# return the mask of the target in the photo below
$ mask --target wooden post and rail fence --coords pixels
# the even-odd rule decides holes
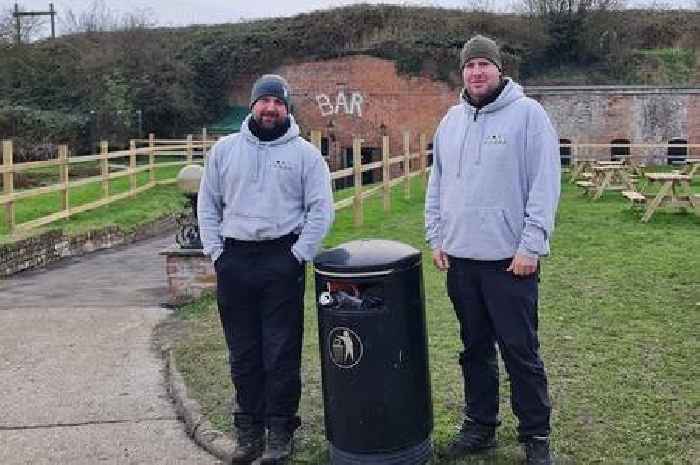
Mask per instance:
[[[0,167],[4,186],[0,194],[0,204],[4,211],[4,219],[10,233],[26,231],[136,195],[158,185],[174,183],[176,178],[156,180],[156,169],[170,166],[182,166],[194,163],[205,163],[207,150],[215,143],[204,130],[198,141],[191,134],[183,140],[156,139],[152,133],[146,140],[131,140],[127,150],[109,151],[108,141],[101,141],[99,154],[72,156],[67,145],[58,146],[58,158],[44,161],[13,163],[13,141],[2,141],[2,163]],[[410,132],[404,132],[402,155],[392,156],[389,150],[389,137],[384,135],[382,142],[382,160],[362,165],[362,139],[356,136],[353,140],[353,167],[332,171],[331,180],[354,177],[354,194],[335,203],[335,210],[353,206],[353,224],[360,226],[363,222],[363,201],[376,193],[382,192],[384,210],[389,211],[391,207],[391,187],[399,183],[404,183],[404,197],[411,198],[411,177],[422,176],[427,183],[427,156],[426,135],[419,135],[420,148],[412,154],[410,148]],[[21,223],[16,222],[16,202],[55,192],[59,194],[60,206],[56,212]],[[45,168],[58,168],[59,181],[55,184],[22,190],[15,189],[14,174]],[[71,205],[71,189],[91,184],[101,185],[99,199],[78,205]],[[100,175],[71,180],[71,166],[87,162],[97,163]],[[368,187],[362,184],[363,172],[382,168],[382,182]],[[111,181],[123,177],[128,177],[128,190],[114,194]],[[310,139],[320,150],[322,136],[320,131],[312,131]],[[391,166],[401,164],[401,175],[392,179]],[[138,185],[138,174],[148,172],[145,183]],[[180,158],[182,160],[156,162],[157,157]],[[417,169],[411,171],[411,160],[418,160]],[[114,165],[115,160],[125,160],[122,165]]]
[[[2,162],[0,166],[3,182],[0,204],[4,207],[4,219],[10,233],[29,230],[79,213],[97,208],[128,197],[132,197],[157,185],[173,183],[175,179],[156,180],[156,168],[183,165],[194,162],[193,157],[196,150],[204,156],[206,150],[216,141],[204,139],[195,141],[190,135],[186,140],[158,140],[151,134],[147,140],[131,140],[127,150],[109,151],[108,141],[101,141],[99,154],[76,156],[70,156],[68,146],[62,144],[58,148],[58,158],[49,160],[19,163],[13,163],[13,143],[8,140],[2,141]],[[16,223],[16,211],[15,204],[19,201],[43,195],[57,191],[60,199],[59,211],[20,224]],[[55,184],[23,190],[16,190],[14,184],[14,174],[52,167],[58,168],[59,181]],[[101,192],[98,199],[79,205],[71,205],[71,190],[84,185],[101,184]],[[76,179],[70,177],[70,166],[88,162],[97,162],[100,175]],[[111,180],[128,177],[128,189],[124,192],[112,193]],[[157,156],[180,157],[184,154],[185,161],[175,161],[155,162]],[[143,172],[148,172],[147,182],[138,186],[137,175]],[[122,165],[114,165],[109,163],[119,159],[127,161]],[[147,146],[138,147],[139,143]]]
[[[182,166],[193,163],[205,163],[207,150],[216,142],[203,130],[196,140],[191,134],[183,140],[158,139],[152,134],[145,140],[131,140],[127,150],[109,151],[108,141],[101,141],[99,154],[72,157],[66,145],[59,146],[57,159],[18,163],[13,163],[13,143],[8,140],[2,141],[2,163],[0,170],[3,182],[0,194],[0,205],[4,211],[4,220],[10,233],[30,230],[78,213],[94,209],[128,197],[132,197],[157,185],[175,183],[175,178],[157,180],[156,169],[171,166]],[[410,145],[411,135],[407,130],[403,135],[403,147],[399,154],[391,155],[388,135],[382,138],[381,160],[362,165],[362,139],[354,136],[352,150],[353,166],[331,172],[331,180],[350,177],[354,179],[354,195],[335,202],[335,210],[353,206],[353,225],[363,225],[363,203],[370,196],[381,193],[383,208],[388,212],[391,208],[391,187],[403,182],[404,198],[411,198],[411,177],[420,176],[427,182],[428,167],[427,163],[429,151],[425,134],[419,134],[419,148],[412,153]],[[700,144],[582,144],[562,143],[559,147],[568,148],[571,164],[581,161],[610,159],[612,148],[627,148],[627,154],[613,157],[633,163],[642,161],[640,151],[654,149],[685,149],[687,155],[691,149],[700,148]],[[60,205],[59,211],[22,223],[16,223],[16,202],[54,192],[58,192]],[[23,190],[16,190],[14,182],[14,174],[48,167],[57,167],[59,176],[59,183]],[[71,189],[93,183],[101,184],[100,198],[80,205],[71,205]],[[97,162],[100,175],[78,179],[70,179],[70,167],[77,163]],[[363,173],[381,168],[382,182],[370,186],[363,186]],[[113,194],[111,181],[122,177],[128,177],[128,190]],[[320,151],[322,136],[321,131],[311,131],[310,140]],[[138,185],[138,173],[149,172],[145,183]],[[129,160],[123,165],[113,165],[114,160],[125,159]],[[155,162],[159,158],[179,158],[181,159]],[[398,164],[402,166],[392,171],[393,166]]]

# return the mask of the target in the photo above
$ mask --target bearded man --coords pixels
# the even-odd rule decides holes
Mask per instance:
[[[305,283],[305,263],[313,259],[332,222],[334,214],[329,170],[318,149],[300,137],[299,128],[290,112],[291,101],[290,88],[285,79],[277,75],[263,75],[253,85],[250,103],[251,113],[242,124],[240,132],[223,138],[212,147],[198,195],[198,219],[204,250],[214,263],[217,277],[217,300],[221,323],[228,348],[231,377],[235,390],[232,412],[233,430],[237,439],[232,464],[249,464],[262,456],[261,463],[268,465],[287,463],[292,452],[294,430],[301,424],[297,414],[301,392],[300,370],[303,329],[303,306]]]

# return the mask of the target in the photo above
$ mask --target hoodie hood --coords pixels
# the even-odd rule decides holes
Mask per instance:
[[[525,96],[522,87],[509,78],[505,78],[506,84],[498,97],[492,102],[479,109],[470,104],[468,98],[466,88],[463,89],[460,94],[460,102],[464,104],[467,109],[473,114],[477,112],[482,113],[494,112],[499,110]]]

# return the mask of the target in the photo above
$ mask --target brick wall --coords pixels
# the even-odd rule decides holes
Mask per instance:
[[[180,305],[199,298],[204,292],[216,290],[216,275],[214,267],[209,257],[204,255],[202,249],[183,249],[175,247],[160,253],[166,256],[166,270],[168,282],[169,303],[173,305]]]
[[[457,102],[459,90],[450,88],[447,84],[420,77],[398,76],[394,62],[373,57],[360,55],[324,61],[286,65],[271,71],[282,75],[290,82],[295,109],[295,117],[305,131],[322,129],[325,137],[330,137],[334,152],[339,152],[352,146],[352,134],[365,138],[364,146],[382,149],[381,139],[383,132],[390,137],[390,150],[393,155],[403,154],[403,130],[412,131],[411,150],[417,150],[419,133],[425,133],[430,142],[435,128],[448,108]],[[235,84],[230,96],[232,104],[242,105],[247,104],[248,95],[239,91],[243,88],[250,89],[255,78],[248,77]]]
[[[321,129],[330,140],[331,169],[343,168],[346,149],[352,146],[351,136],[355,134],[365,139],[364,146],[381,149],[381,134],[386,133],[390,138],[392,156],[403,152],[402,134],[405,129],[412,132],[411,147],[413,152],[418,145],[418,134],[422,132],[431,140],[434,129],[449,107],[457,102],[460,89],[427,78],[399,75],[393,62],[369,56],[358,55],[330,60],[286,65],[270,71],[285,76],[291,84],[297,119],[306,135],[310,129]],[[691,143],[700,143],[700,88],[682,88],[629,86],[584,86],[580,87],[531,87],[526,89],[527,94],[540,101],[548,112],[561,137],[576,143],[608,143],[616,139],[626,139],[633,143],[664,143],[671,139],[684,139]],[[254,76],[247,76],[235,83],[230,94],[231,104],[247,105]],[[666,149],[647,149],[642,155],[660,162],[665,161]],[[610,157],[609,149],[596,149],[592,156]]]
[[[689,96],[687,113],[688,125],[688,133],[689,135],[688,142],[692,144],[700,144],[700,94]],[[696,157],[700,157],[700,148],[695,148],[691,150],[690,155]]]

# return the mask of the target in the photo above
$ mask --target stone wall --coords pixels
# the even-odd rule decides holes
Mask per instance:
[[[174,231],[176,221],[171,217],[167,217],[139,227],[132,231],[125,231],[115,226],[111,226],[77,235],[68,235],[61,231],[51,231],[8,244],[0,245],[0,277],[6,277],[21,271],[45,266],[67,257],[78,256],[98,250],[105,249],[154,236],[167,231]]]
[[[627,86],[587,87],[527,87],[527,94],[541,102],[550,116],[561,137],[576,143],[608,144],[615,140],[628,140],[633,144],[665,144],[674,139],[684,140],[691,144],[700,144],[700,88],[641,87]],[[633,154],[656,163],[665,163],[667,155],[667,147],[654,148],[638,148]],[[610,157],[610,148],[588,149],[580,155],[606,159]],[[700,156],[700,148],[690,149],[689,156]]]

